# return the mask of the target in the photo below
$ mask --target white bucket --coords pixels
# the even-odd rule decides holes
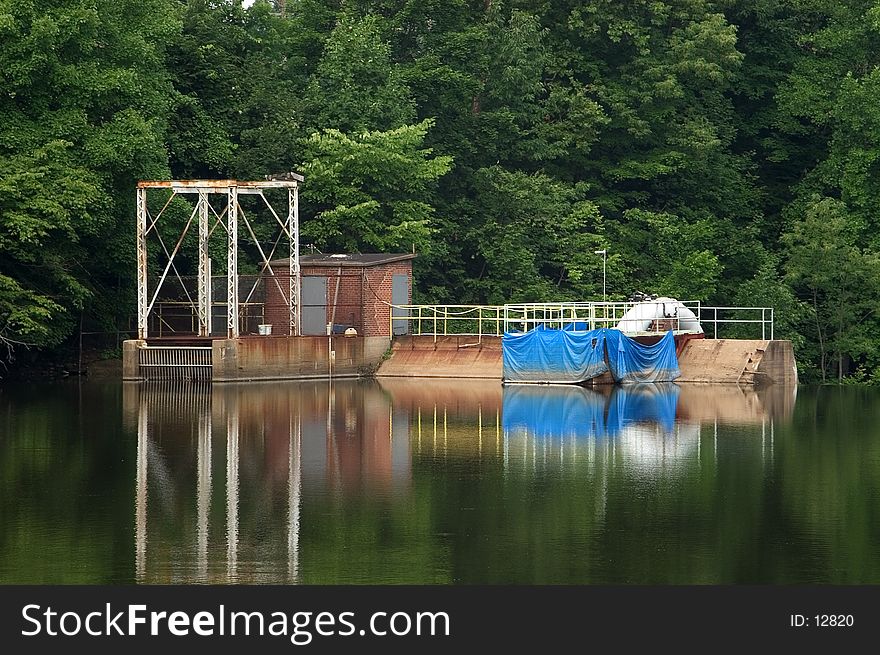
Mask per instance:
[[[272,324],[258,324],[258,334],[262,336],[266,336],[271,335],[272,329]]]

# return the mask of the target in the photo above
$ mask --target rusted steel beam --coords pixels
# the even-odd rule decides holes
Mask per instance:
[[[147,245],[146,241],[147,227],[147,195],[145,190],[137,189],[136,195],[137,219],[136,223],[137,277],[137,314],[138,338],[142,340],[147,338],[148,333],[147,266]]]
[[[152,188],[157,189],[173,189],[182,192],[203,190],[210,193],[226,193],[227,189],[231,187],[247,190],[252,189],[256,190],[276,188],[291,188],[295,187],[304,180],[303,176],[295,173],[290,173],[286,177],[290,179],[260,180],[235,180],[231,179],[215,180],[202,180],[198,179],[184,180],[142,180],[137,183],[137,188],[142,189]]]
[[[289,326],[288,334],[297,336],[301,335],[301,276],[299,242],[300,238],[299,231],[299,207],[298,186],[288,190],[288,232],[290,250],[289,263],[289,287],[288,292]]]
[[[199,193],[199,229],[198,252],[198,302],[199,336],[209,336],[211,331],[211,289],[209,243],[209,205],[207,193]]]
[[[227,338],[233,339],[239,337],[238,296],[238,279],[237,264],[238,236],[237,219],[238,211],[237,188],[233,186],[228,189],[227,229],[228,233],[227,260]]]

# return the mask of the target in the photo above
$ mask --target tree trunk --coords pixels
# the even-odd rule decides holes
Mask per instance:
[[[821,366],[822,382],[826,383],[826,356],[825,347],[820,320],[819,319],[819,314],[816,289],[814,287],[813,292],[813,297],[814,311],[820,348],[820,362]]]
[[[841,305],[838,311],[838,324],[837,339],[839,345],[842,339],[844,319],[843,318],[843,309]],[[838,345],[838,383],[841,384],[843,377],[844,354]]]

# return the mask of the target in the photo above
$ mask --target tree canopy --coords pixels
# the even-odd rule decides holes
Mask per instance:
[[[259,177],[279,171],[303,171],[303,237],[319,249],[356,251],[417,250],[416,299],[425,302],[487,303],[600,299],[602,260],[593,251],[607,249],[609,299],[621,299],[639,289],[717,304],[774,305],[778,337],[793,339],[806,377],[880,379],[877,303],[880,247],[880,108],[880,11],[873,0],[598,0],[594,2],[501,0],[259,0],[246,9],[239,0],[0,0],[0,337],[6,344],[63,345],[83,319],[108,330],[125,324],[134,310],[133,182],[148,177]]]

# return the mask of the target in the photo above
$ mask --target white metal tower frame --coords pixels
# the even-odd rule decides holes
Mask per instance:
[[[142,181],[137,184],[137,257],[138,339],[148,338],[148,318],[168,274],[172,271],[187,291],[173,261],[193,221],[198,214],[198,295],[196,304],[187,296],[198,318],[199,336],[210,336],[211,304],[211,276],[208,246],[211,235],[218,225],[227,232],[227,338],[237,338],[239,333],[238,235],[239,217],[261,255],[261,275],[267,273],[278,287],[280,295],[287,298],[289,310],[289,335],[301,335],[298,184],[305,179],[298,174],[288,173],[277,178],[258,181],[218,180],[182,180]],[[241,194],[258,195],[280,227],[280,233],[268,255],[264,252],[238,200]],[[169,251],[159,233],[156,225],[178,194],[196,194],[198,200],[173,249]],[[148,296],[147,236],[154,233],[168,260],[151,299]],[[286,294],[282,289],[269,262],[281,240],[286,235],[289,246],[289,284]],[[264,194],[266,189],[287,189],[288,208],[286,220],[282,220]],[[151,190],[171,191],[161,210],[154,216],[149,212],[148,195]],[[226,205],[219,214],[210,203],[211,194],[226,196]],[[245,302],[249,301],[256,288],[256,281]],[[211,213],[216,220],[212,227]]]

